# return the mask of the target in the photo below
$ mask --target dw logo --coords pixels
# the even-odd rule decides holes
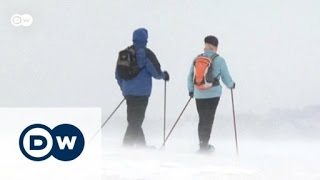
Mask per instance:
[[[14,26],[29,26],[33,23],[33,19],[31,15],[27,14],[20,15],[18,14],[14,14],[11,18],[11,24]]]
[[[48,158],[52,155],[57,159],[63,161],[69,161],[73,160],[79,156],[83,152],[85,142],[84,137],[82,133],[78,128],[73,125],[69,124],[62,124],[57,126],[52,130],[48,127],[42,124],[33,124],[24,129],[20,136],[19,143],[20,149],[24,156],[31,160],[36,161],[42,161]]]

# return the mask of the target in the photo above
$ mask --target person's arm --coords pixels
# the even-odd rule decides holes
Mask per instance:
[[[164,74],[161,69],[161,66],[156,56],[150,49],[146,49],[146,54],[147,58],[151,61],[147,61],[145,65],[145,67],[150,74],[156,79],[162,79],[164,78]]]
[[[219,59],[220,68],[220,72],[221,78],[223,82],[229,89],[234,88],[234,84],[235,85],[232,79],[228,70],[227,64],[226,63],[224,59],[222,58]]]

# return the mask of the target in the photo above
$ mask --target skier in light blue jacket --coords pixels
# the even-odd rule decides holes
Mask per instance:
[[[215,113],[222,93],[222,87],[220,84],[220,79],[230,89],[235,88],[235,84],[230,75],[225,61],[222,57],[217,54],[218,44],[218,39],[214,36],[206,36],[204,40],[205,44],[204,53],[195,58],[192,63],[188,77],[188,87],[189,95],[192,99],[194,97],[196,101],[197,110],[199,115],[198,134],[200,143],[200,152],[207,152],[214,151],[214,147],[209,144],[210,137],[214,120]],[[203,57],[202,60],[207,58],[211,64],[209,68],[204,71],[207,74],[202,74],[203,79],[202,84],[197,82],[199,74],[201,74],[201,68],[199,71],[199,65],[197,65],[198,60],[197,60],[199,56]],[[204,88],[203,88],[205,83],[210,84]]]

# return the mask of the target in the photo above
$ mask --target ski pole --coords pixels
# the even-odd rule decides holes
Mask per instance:
[[[163,147],[165,147],[165,143],[166,129],[166,81],[164,81],[164,119],[163,134]]]
[[[111,118],[115,112],[116,112],[123,102],[124,102],[125,98],[122,99],[122,100],[117,106],[114,110],[109,116],[106,120],[101,126],[100,128],[94,135],[90,140],[91,142],[93,140],[98,133],[102,130],[105,125]]]
[[[124,97],[122,100],[115,109],[109,116],[106,120],[101,126],[101,130],[105,125],[109,120],[110,120],[113,115],[118,109],[124,101],[125,99]]]
[[[233,95],[233,91],[231,88],[231,92],[232,106],[233,115],[234,127],[235,137],[236,147],[237,157],[239,155],[238,146],[237,134],[236,123],[235,115],[234,100]]]
[[[164,147],[166,142],[170,136],[173,130],[177,124],[180,119],[186,108],[190,102],[192,98],[193,97],[190,97],[183,109],[176,121],[173,126],[169,132],[169,133],[166,137],[163,144],[162,143],[162,147]]]

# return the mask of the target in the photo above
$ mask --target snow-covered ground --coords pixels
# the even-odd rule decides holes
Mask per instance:
[[[104,136],[103,155],[102,162],[103,170],[102,168],[103,179],[124,180],[147,180],[180,179],[187,180],[191,179],[202,180],[212,179],[227,180],[231,179],[242,180],[259,180],[263,179],[282,180],[299,180],[303,179],[314,180],[320,180],[319,164],[320,158],[320,145],[315,141],[292,140],[288,141],[276,140],[269,141],[249,140],[239,139],[239,156],[236,155],[234,141],[228,140],[215,141],[216,152],[211,155],[205,155],[196,153],[197,149],[197,145],[188,143],[188,137],[181,137],[181,141],[177,141],[174,143],[168,143],[165,150],[158,149],[154,150],[128,149],[121,148],[121,143]]]
[[[122,139],[127,125],[124,105],[112,118],[103,129],[102,136],[102,180],[114,179],[119,180],[143,180],[182,179],[209,180],[213,179],[224,180],[260,180],[269,179],[276,180],[299,180],[303,179],[314,180],[320,180],[320,170],[319,166],[320,158],[319,128],[318,116],[319,108],[314,108],[313,112],[307,109],[291,112],[284,111],[277,112],[273,111],[267,114],[253,115],[237,115],[239,155],[237,157],[233,130],[232,117],[222,115],[218,110],[214,123],[210,141],[215,147],[215,153],[208,155],[198,154],[197,115],[194,111],[194,105],[190,106],[184,114],[169,138],[164,149],[160,149],[163,135],[161,115],[147,113],[143,126],[147,144],[159,148],[154,150],[126,149],[121,147]],[[167,119],[167,134],[174,122],[173,114],[169,114],[172,117]],[[304,114],[309,116],[301,116]]]

